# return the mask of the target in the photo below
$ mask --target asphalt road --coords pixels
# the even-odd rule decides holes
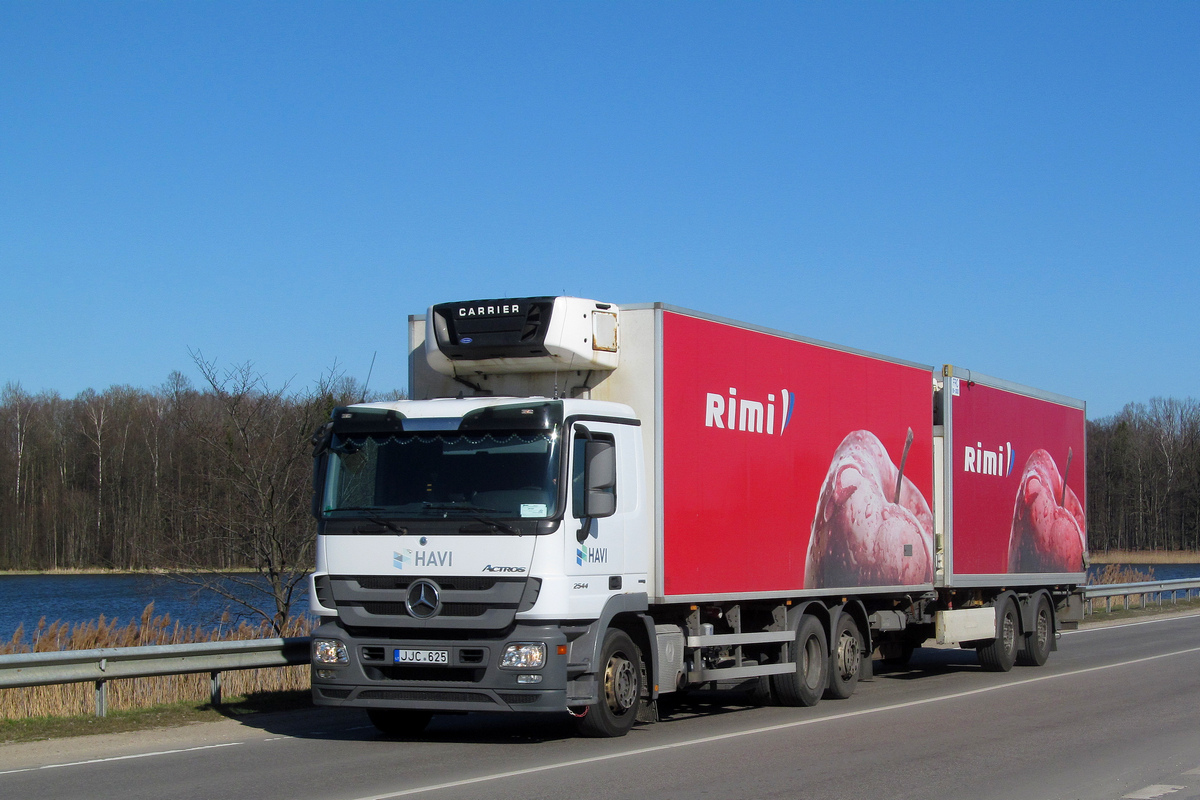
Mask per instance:
[[[437,718],[420,741],[392,741],[379,737],[360,712],[318,710],[258,717],[252,724],[230,720],[169,730],[0,746],[0,798],[172,798],[304,798],[314,800],[381,800],[385,798],[604,798],[770,798],[1040,800],[1110,800],[1116,798],[1200,798],[1200,615],[1068,632],[1046,666],[997,674],[981,672],[972,651],[920,649],[907,669],[883,672],[845,701],[825,701],[813,709],[756,707],[734,694],[698,697],[655,725],[641,725],[619,740],[578,740],[566,719],[499,715]]]

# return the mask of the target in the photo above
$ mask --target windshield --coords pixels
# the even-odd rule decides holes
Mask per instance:
[[[558,432],[456,432],[335,435],[331,442],[322,508],[324,518],[380,517],[406,519],[551,518],[557,513],[559,455]]]

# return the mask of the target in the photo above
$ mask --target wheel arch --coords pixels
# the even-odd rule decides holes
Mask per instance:
[[[609,598],[597,620],[589,625],[586,633],[571,643],[570,658],[572,662],[579,663],[585,660],[588,665],[583,674],[597,675],[606,631],[611,627],[619,628],[630,636],[641,651],[653,695],[653,680],[657,672],[657,648],[649,645],[653,642],[653,620],[645,613],[648,609],[648,596],[644,593],[617,594]]]
[[[1016,617],[1019,628],[1018,635],[1023,637],[1028,629],[1022,603],[1016,592],[1012,590],[1004,590],[996,595],[992,602],[995,613],[995,629],[998,636],[1001,632],[1001,623],[1002,615],[1006,602],[1013,602],[1017,612]]]
[[[868,655],[873,652],[875,646],[870,629],[868,616],[864,605],[859,598],[851,598],[846,602],[830,610],[830,619],[828,633],[831,639],[830,647],[833,647],[832,640],[833,632],[842,614],[849,614],[854,620],[862,637],[865,651]]]
[[[789,608],[787,614],[788,625],[792,631],[797,631],[804,616],[809,615],[816,617],[824,627],[826,638],[826,650],[831,653],[829,641],[832,636],[832,625],[834,618],[829,609],[820,600],[805,600]]]
[[[1022,628],[1022,636],[1031,636],[1036,629],[1036,617],[1039,600],[1044,597],[1051,616],[1051,627],[1049,643],[1051,652],[1057,650],[1058,615],[1054,597],[1047,588],[1039,588],[1019,600],[1018,607]]]

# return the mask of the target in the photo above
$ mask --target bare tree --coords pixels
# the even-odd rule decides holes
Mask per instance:
[[[208,386],[209,404],[190,404],[183,418],[183,430],[202,448],[211,468],[208,501],[193,508],[206,534],[220,541],[222,555],[232,563],[253,567],[254,575],[228,571],[218,574],[201,572],[185,578],[242,605],[248,612],[268,620],[277,632],[284,628],[294,599],[301,593],[307,573],[312,567],[314,531],[310,514],[311,447],[309,441],[312,432],[328,415],[341,396],[354,387],[333,369],[309,391],[289,396],[286,385],[272,389],[250,363],[223,369],[194,351],[192,358]],[[187,547],[191,560],[203,549]]]

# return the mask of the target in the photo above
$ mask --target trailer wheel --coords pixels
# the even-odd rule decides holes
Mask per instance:
[[[1000,615],[998,627],[998,636],[977,648],[979,661],[985,670],[996,672],[1007,672],[1013,667],[1018,653],[1020,633],[1020,626],[1016,606],[1010,598],[1006,598]]]
[[[368,717],[376,729],[386,736],[395,737],[408,737],[415,736],[424,731],[431,719],[433,712],[410,709],[391,709],[373,708],[367,710]]]
[[[642,692],[641,659],[638,649],[628,634],[619,629],[611,628],[606,632],[600,660],[602,670],[599,676],[601,695],[598,702],[589,708],[588,712],[577,720],[577,729],[581,735],[594,738],[607,738],[623,736],[630,730],[635,722]]]
[[[826,689],[828,668],[830,661],[825,630],[820,620],[810,615],[804,615],[798,628],[795,641],[791,646],[795,668],[793,672],[771,676],[773,689],[776,697],[782,705],[807,707],[817,705]]]
[[[1022,638],[1021,646],[1016,659],[1016,663],[1023,666],[1043,666],[1049,658],[1053,634],[1053,616],[1049,601],[1043,593],[1038,599],[1034,620],[1033,629],[1028,635]]]
[[[862,666],[862,655],[863,647],[862,638],[855,620],[848,614],[843,613],[840,617],[834,633],[834,644],[829,666],[829,684],[825,694],[831,699],[846,699],[852,695],[856,687]]]

